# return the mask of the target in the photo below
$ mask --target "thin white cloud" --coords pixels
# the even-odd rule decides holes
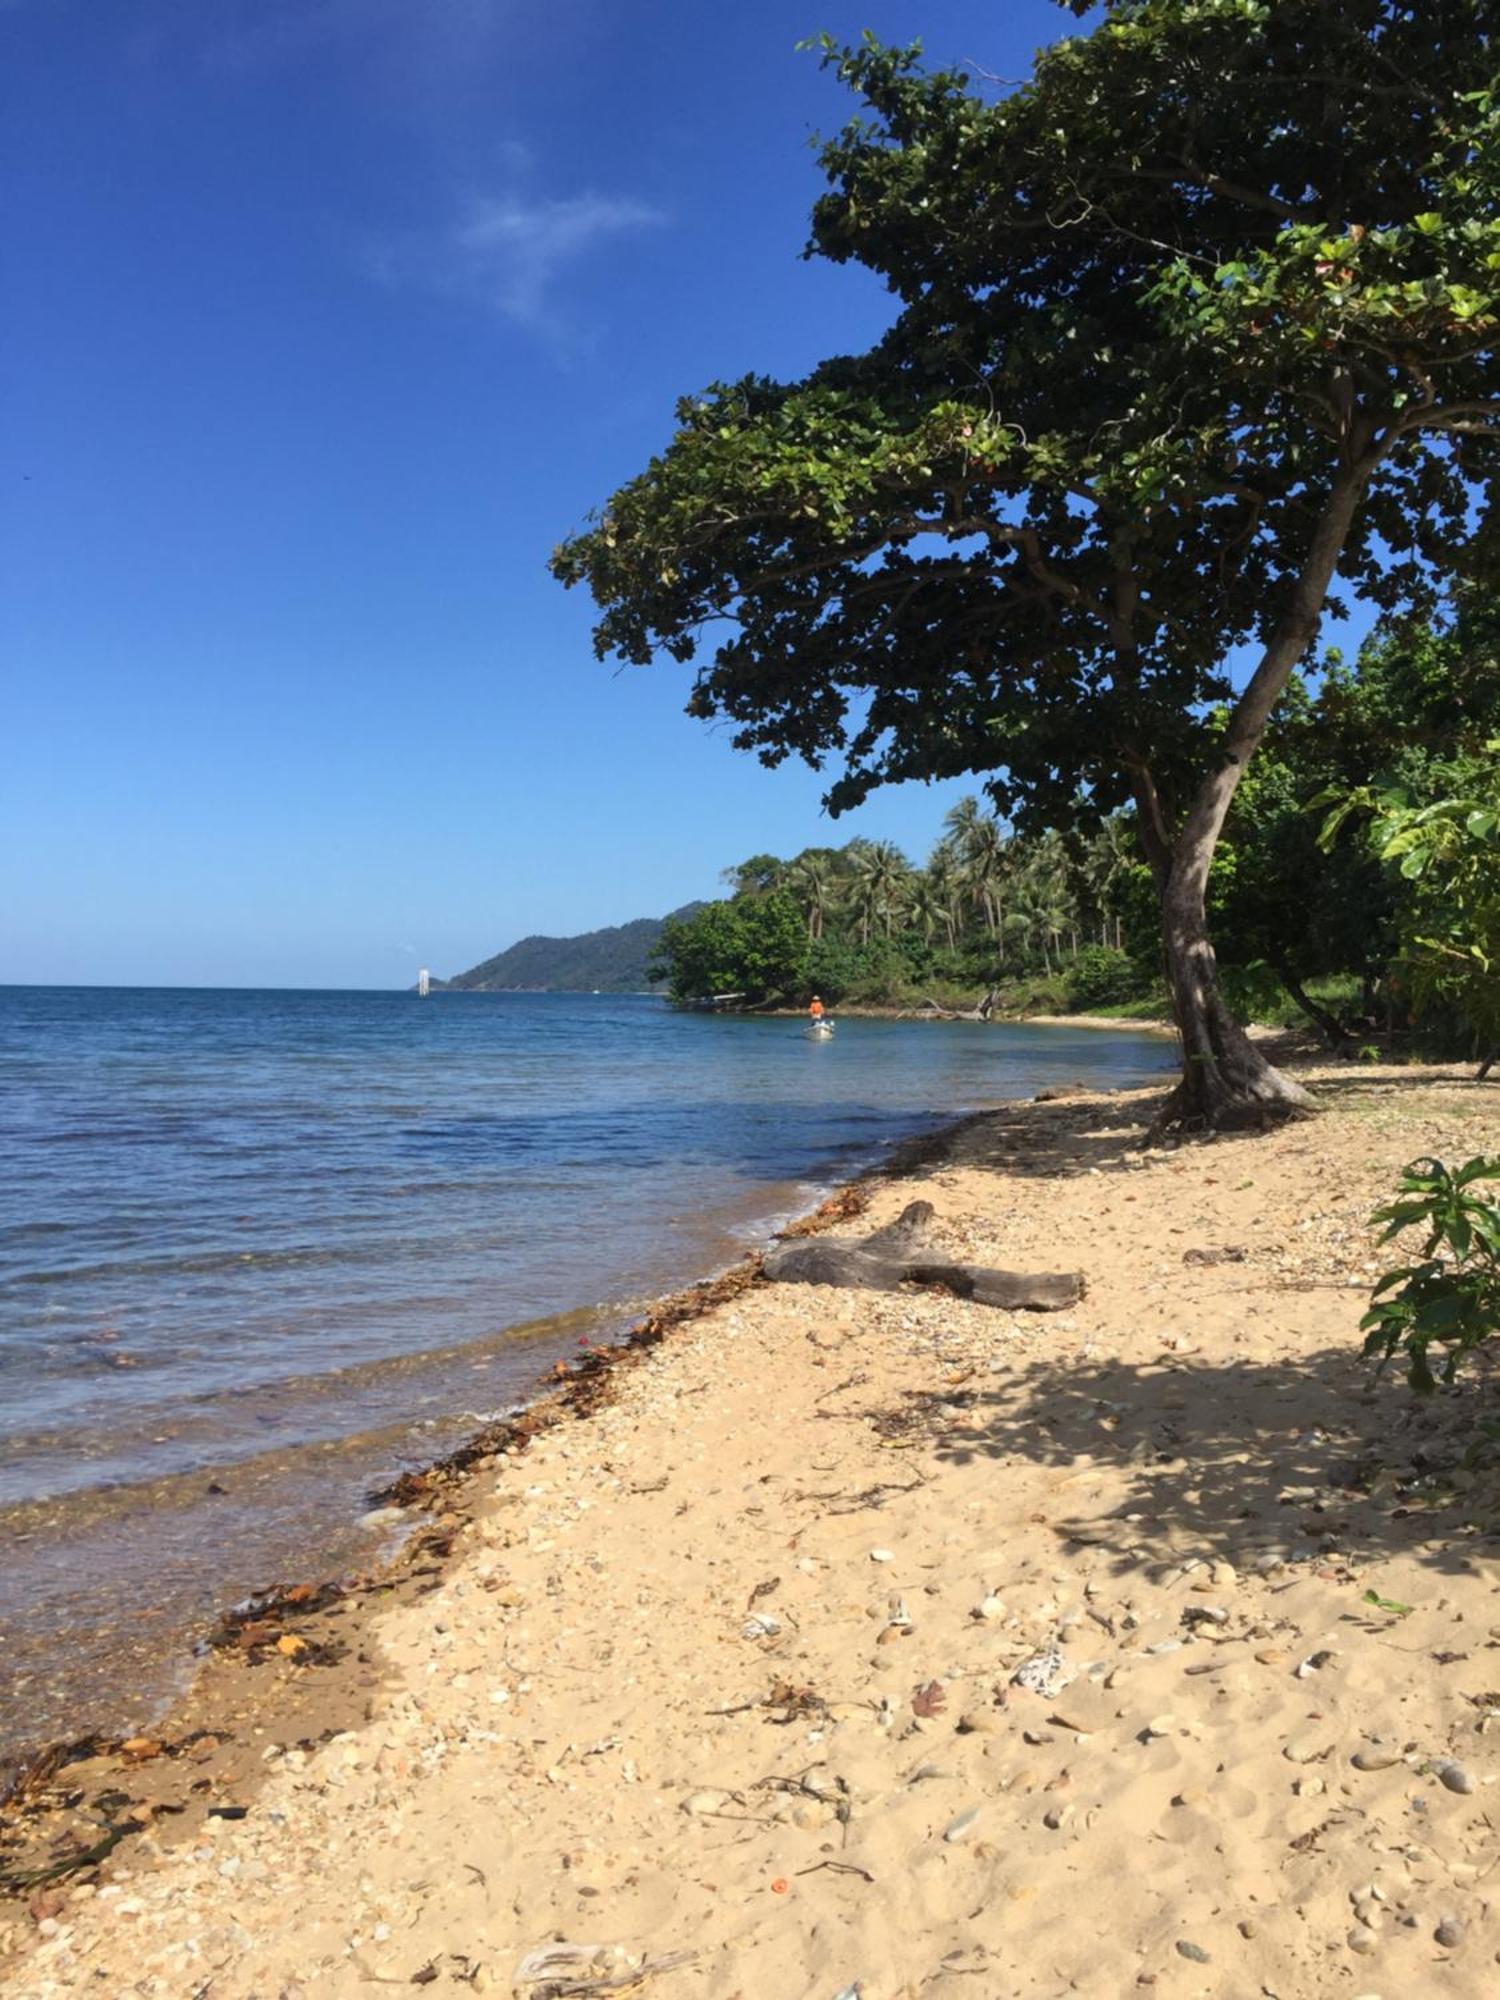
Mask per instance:
[[[472,198],[459,216],[433,239],[392,241],[378,246],[369,260],[376,275],[390,285],[416,285],[468,299],[517,324],[553,335],[569,331],[554,302],[558,282],[585,265],[590,256],[610,241],[662,225],[666,218],[657,208],[631,197],[586,193],[564,198],[537,198],[512,191]]]

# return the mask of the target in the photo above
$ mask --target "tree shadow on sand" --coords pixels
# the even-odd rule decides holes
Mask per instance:
[[[1011,1461],[1105,1475],[1111,1498],[1091,1511],[1082,1478],[1053,1521],[1062,1542],[1093,1543],[1116,1572],[1190,1552],[1253,1567],[1259,1559],[1346,1558],[1359,1565],[1404,1556],[1442,1573],[1464,1574],[1500,1552],[1500,1472],[1467,1468],[1484,1402],[1481,1382],[1421,1404],[1396,1380],[1371,1387],[1369,1367],[1347,1349],[1322,1349],[1291,1366],[1249,1362],[1206,1363],[1166,1354],[1153,1363],[1037,1359],[978,1387],[907,1399],[904,1415],[914,1428],[927,1428],[946,1462]]]
[[[1152,1121],[1166,1096],[1165,1088],[1148,1096],[1067,1098],[1056,1102],[1030,1101],[984,1111],[967,1124],[954,1143],[946,1140],[928,1157],[902,1163],[902,1179],[934,1178],[956,1167],[991,1172],[1006,1178],[1067,1179],[1092,1173],[1113,1174],[1139,1169]],[[1172,1140],[1150,1151],[1149,1158],[1163,1158],[1183,1145],[1225,1147],[1257,1143],[1261,1133],[1227,1131],[1216,1135]]]

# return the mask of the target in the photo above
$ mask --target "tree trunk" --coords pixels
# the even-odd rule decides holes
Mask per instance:
[[[1236,1126],[1257,1125],[1313,1109],[1313,1100],[1299,1084],[1283,1075],[1259,1051],[1227,1005],[1220,988],[1215,954],[1207,933],[1202,897],[1174,866],[1162,904],[1167,974],[1181,1046],[1183,1076],[1158,1115],[1152,1130],[1156,1136],[1169,1129],[1218,1130]]]
[[[1220,762],[1202,781],[1175,835],[1144,760],[1126,758],[1138,807],[1142,841],[1160,894],[1166,967],[1181,1044],[1183,1074],[1153,1124],[1153,1137],[1171,1129],[1214,1130],[1300,1114],[1316,1108],[1310,1093],[1282,1074],[1257,1050],[1224,1001],[1206,923],[1206,893],[1213,856],[1237,786],[1292,672],[1316,637],[1326,596],[1376,457],[1361,464],[1347,463],[1333,483],[1296,584],[1256,668],[1232,710],[1219,748]]]
[[[1331,1050],[1338,1050],[1348,1045],[1351,1037],[1338,1017],[1315,1001],[1306,991],[1300,980],[1282,964],[1274,963],[1273,968],[1285,989],[1296,1005],[1319,1028]]]

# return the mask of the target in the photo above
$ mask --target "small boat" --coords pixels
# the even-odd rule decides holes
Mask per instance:
[[[816,1041],[824,1041],[831,1040],[834,1035],[834,1024],[826,1020],[819,1020],[808,1025],[803,1031],[806,1038]]]

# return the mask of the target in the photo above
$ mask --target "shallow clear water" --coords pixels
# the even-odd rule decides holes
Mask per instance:
[[[520,1397],[549,1360],[621,1325],[632,1303],[719,1267],[819,1190],[935,1120],[1066,1077],[1130,1084],[1161,1071],[1163,1044],[1124,1032],[845,1020],[830,1044],[810,1043],[793,1020],[681,1014],[645,997],[0,988],[0,1532],[8,1531],[5,1643],[32,1660],[0,1735],[44,1706],[53,1729],[91,1700],[77,1659],[110,1652],[118,1594],[150,1577],[152,1602],[137,1619],[172,1631],[288,1563],[314,1570],[347,1558],[361,1490]]]

